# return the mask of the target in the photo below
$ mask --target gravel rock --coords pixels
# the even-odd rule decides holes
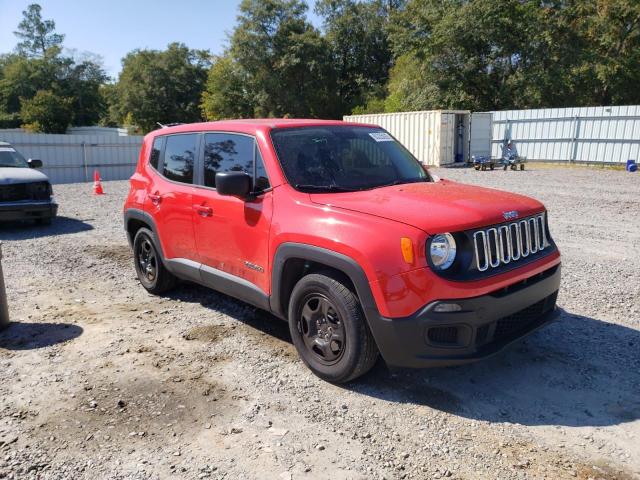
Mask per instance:
[[[475,364],[432,370],[390,370],[381,363],[363,379],[339,388],[315,378],[297,357],[284,322],[224,295],[186,283],[161,298],[150,295],[138,284],[122,224],[121,206],[128,188],[127,182],[104,182],[106,196],[92,196],[90,184],[54,186],[61,214],[51,227],[0,224],[5,278],[13,326],[0,334],[0,478],[92,479],[261,478],[413,479],[640,478],[640,254],[640,217],[637,213],[640,177],[625,172],[595,169],[548,168],[521,172],[477,172],[467,169],[438,169],[441,177],[523,193],[540,199],[547,205],[551,231],[563,254],[563,286],[558,299],[562,312],[558,321],[493,357]]]

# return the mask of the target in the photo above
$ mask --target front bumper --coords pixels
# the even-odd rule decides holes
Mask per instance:
[[[33,220],[49,218],[57,216],[58,204],[51,200],[35,201],[24,200],[26,201],[4,202],[0,202],[0,221]]]
[[[389,319],[379,316],[375,319],[370,319],[370,325],[382,356],[389,365],[400,367],[432,367],[461,364],[481,359],[496,353],[509,344],[529,334],[553,320],[558,314],[555,305],[560,283],[561,270],[559,264],[532,277],[490,294],[464,299],[447,299],[430,303],[411,317]],[[462,307],[459,311],[443,313],[435,311],[437,306],[443,303],[453,303]]]

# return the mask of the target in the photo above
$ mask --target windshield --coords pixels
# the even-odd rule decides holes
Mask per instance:
[[[10,147],[0,147],[0,168],[5,167],[23,168],[27,168],[28,166],[27,162],[23,156],[12,148]]]
[[[385,131],[379,128],[341,125],[275,129],[271,133],[272,141],[286,177],[290,184],[301,191],[354,191],[407,183],[432,181],[429,176],[412,154]]]

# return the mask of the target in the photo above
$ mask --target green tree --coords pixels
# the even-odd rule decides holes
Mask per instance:
[[[321,0],[316,3],[315,12],[323,18],[323,29],[331,50],[332,63],[335,72],[340,114],[351,112],[355,106],[370,102],[369,110],[379,108],[383,105],[380,99],[385,96],[389,70],[393,62],[393,57],[388,39],[387,28],[390,16],[398,10],[403,2],[396,0],[371,0],[367,1],[345,0]]]
[[[229,55],[242,71],[255,116],[333,116],[337,114],[335,89],[332,84],[333,75],[327,42],[322,36],[305,18],[307,5],[300,0],[242,0],[237,26],[232,35]]]
[[[102,66],[96,59],[85,58],[78,61],[67,59],[63,62],[63,67],[60,80],[60,90],[63,95],[72,99],[72,108],[73,112],[72,125],[96,125],[106,113],[106,105],[100,90],[101,86],[107,81],[107,76]]]
[[[72,99],[66,97],[62,97],[48,90],[39,90],[33,98],[29,99],[24,99],[21,103],[21,108],[20,115],[23,123],[23,127],[31,131],[41,133],[65,133],[72,119]]]
[[[133,50],[123,60],[123,67],[117,86],[119,118],[127,117],[146,132],[158,127],[156,123],[192,122],[201,120],[200,102],[207,78],[207,71],[210,65],[209,55],[208,51],[192,50],[179,43],[171,43],[165,51],[149,50]]]
[[[27,57],[43,57],[50,48],[55,47],[60,47],[64,40],[64,35],[55,33],[55,22],[52,20],[43,20],[41,14],[41,6],[37,4],[30,4],[23,13],[23,20],[19,23],[18,28],[14,33],[21,41],[16,45],[16,51],[21,55]]]
[[[404,59],[399,64],[406,68],[395,68],[390,83],[390,95],[398,104],[418,108],[458,108],[486,110],[527,106],[528,99],[522,96],[531,64],[537,60],[533,54],[539,32],[542,28],[539,1],[513,0],[443,0],[410,1],[397,17],[397,21],[391,29],[391,36],[396,54]],[[428,94],[411,93],[411,89],[417,89]]]
[[[203,94],[201,107],[204,117],[210,121],[223,119],[244,118],[252,118],[254,111],[254,105],[251,98],[251,93],[247,90],[248,80],[245,73],[240,67],[228,54],[217,58],[209,71],[205,90]]]
[[[580,48],[576,55],[580,63],[572,70],[572,80],[578,99],[581,104],[594,105],[628,104],[640,102],[640,91],[637,87],[640,83],[640,3],[636,0],[574,0],[566,11],[567,22],[579,33]]]

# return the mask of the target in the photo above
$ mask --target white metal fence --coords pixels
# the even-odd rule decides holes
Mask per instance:
[[[44,165],[42,171],[48,175],[53,184],[93,181],[93,171],[98,169],[103,180],[119,180],[128,179],[134,171],[143,137],[139,136],[91,135],[38,134],[4,131],[0,131],[0,141],[5,141],[10,143],[27,158],[34,158],[41,159]]]
[[[519,153],[531,160],[544,161],[604,163],[625,163],[629,159],[640,160],[640,106],[620,106],[616,107],[595,107],[527,110],[493,111],[492,156],[501,157],[501,147],[505,139],[512,139]]]

